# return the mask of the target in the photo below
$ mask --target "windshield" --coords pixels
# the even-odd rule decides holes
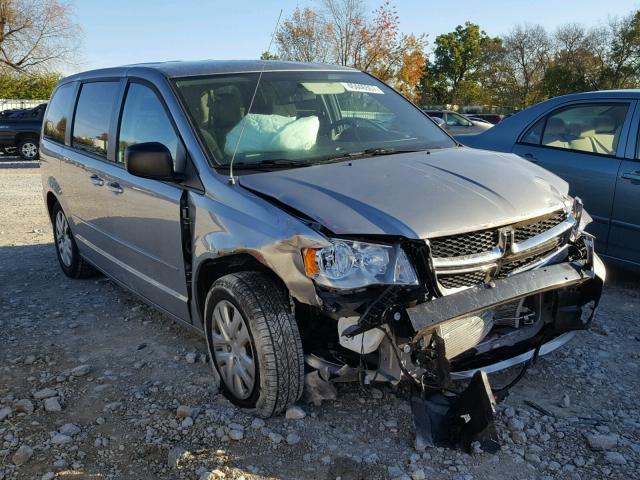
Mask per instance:
[[[234,168],[239,170],[270,166],[284,168],[314,164],[344,158],[449,147],[455,146],[455,142],[421,112],[398,94],[381,82],[361,72],[294,71],[264,72],[252,108],[248,111],[259,73],[251,73],[184,78],[175,81],[183,102],[216,168],[228,166],[236,149]]]

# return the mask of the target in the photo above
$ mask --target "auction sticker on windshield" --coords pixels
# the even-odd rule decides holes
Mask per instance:
[[[348,91],[357,92],[377,94],[385,94],[379,87],[375,85],[361,84],[355,83],[341,82],[342,86]]]

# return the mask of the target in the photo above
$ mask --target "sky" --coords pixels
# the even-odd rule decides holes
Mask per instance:
[[[285,19],[297,6],[319,6],[318,1],[262,0],[255,1],[243,0],[75,0],[75,17],[83,30],[81,63],[68,72],[149,61],[206,59],[245,59],[258,58],[267,47],[281,8]],[[605,23],[608,17],[624,15],[640,7],[640,0],[396,0],[391,3],[396,6],[400,17],[400,28],[405,33],[427,33],[431,44],[438,34],[450,31],[467,20],[476,23],[491,36],[507,33],[517,24],[538,23],[551,30],[564,23],[571,22],[594,26]],[[370,11],[378,7],[383,0],[369,0]]]

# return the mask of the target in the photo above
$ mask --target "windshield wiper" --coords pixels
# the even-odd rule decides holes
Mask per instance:
[[[335,161],[344,160],[352,158],[361,158],[377,156],[397,154],[418,152],[429,150],[427,149],[405,149],[383,148],[370,148],[364,150],[355,152],[351,152],[330,157],[328,157],[326,161]]]
[[[258,162],[234,162],[234,169],[247,170],[268,170],[276,168],[298,168],[313,165],[313,162],[282,159],[271,159],[267,160],[262,160]]]

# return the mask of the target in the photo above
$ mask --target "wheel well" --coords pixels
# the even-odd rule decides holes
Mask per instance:
[[[286,287],[283,281],[270,269],[249,254],[238,254],[205,261],[198,269],[194,289],[196,297],[196,304],[202,319],[204,316],[204,301],[213,283],[218,279],[225,275],[236,272],[243,271],[255,271],[265,273],[271,277],[279,285],[286,291]]]
[[[58,203],[57,199],[53,193],[52,192],[48,192],[46,197],[47,211],[48,209],[49,218],[51,218],[53,214],[53,209],[55,204]]]
[[[30,138],[36,141],[36,143],[39,143],[38,138],[38,136],[33,133],[29,132],[24,132],[16,135],[15,139],[15,143],[16,147],[17,147],[21,140],[25,138]]]

